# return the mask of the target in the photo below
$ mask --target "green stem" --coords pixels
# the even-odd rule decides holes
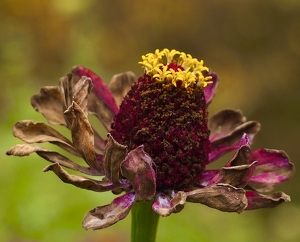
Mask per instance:
[[[132,216],[131,240],[131,242],[155,242],[156,236],[157,227],[159,219],[159,215],[152,210],[152,203],[148,202],[136,202],[131,210]]]

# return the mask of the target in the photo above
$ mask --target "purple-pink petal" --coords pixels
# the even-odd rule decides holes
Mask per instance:
[[[282,192],[276,192],[270,195],[263,195],[258,193],[254,191],[248,191],[247,190],[246,195],[248,201],[248,205],[245,210],[250,210],[262,208],[272,208],[282,203],[283,202],[288,202],[290,201],[290,197],[284,193]]]
[[[219,80],[217,74],[215,73],[209,73],[208,76],[212,76],[212,79],[209,81],[212,81],[212,83],[207,85],[203,90],[204,90],[205,100],[206,98],[206,103],[209,104],[212,100],[216,92],[218,85]]]
[[[79,77],[86,76],[92,79],[94,87],[94,90],[97,96],[101,98],[103,101],[110,109],[113,113],[115,115],[117,114],[119,110],[113,95],[108,87],[102,79],[95,73],[89,69],[82,66],[78,66],[73,68],[72,73],[73,73],[79,76]]]
[[[209,162],[211,162],[217,159],[226,153],[237,149],[244,145],[249,145],[249,144],[251,141],[249,137],[245,132],[238,141],[230,144],[213,146],[211,151],[209,154]]]
[[[293,175],[295,170],[294,165],[290,162],[288,157],[285,152],[276,150],[266,149],[259,149],[254,151],[251,156],[250,161],[257,161],[257,165],[254,171],[254,173],[251,179],[249,185],[255,189],[265,192],[272,190],[274,184],[280,183],[289,179]]]
[[[152,159],[144,150],[142,145],[129,152],[124,160],[121,165],[121,170],[123,177],[129,180],[132,185],[135,192],[138,200],[152,200],[156,192],[156,175],[154,169],[153,170],[154,163]]]
[[[91,230],[95,230],[105,228],[110,226],[123,219],[127,216],[136,200],[136,197],[134,192],[129,192],[122,196],[115,199],[114,199],[112,203],[107,205],[97,207],[86,214],[82,223],[83,228]]]
[[[162,193],[157,193],[157,198],[155,202],[153,203],[152,208],[156,213],[163,217],[168,216],[172,213],[177,213],[181,211],[184,207],[186,200],[186,194],[183,192],[181,191],[176,194],[174,194],[174,196],[171,200],[166,194]]]

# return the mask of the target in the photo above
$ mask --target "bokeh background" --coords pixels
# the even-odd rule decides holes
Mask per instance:
[[[206,65],[219,74],[221,81],[218,94],[210,107],[210,114],[227,107],[242,109],[249,120],[261,121],[262,129],[256,138],[254,148],[265,147],[285,150],[297,167],[300,163],[299,141],[300,137],[300,97],[299,92],[300,68],[300,0],[245,0],[241,1],[227,0],[189,0],[185,1],[165,0],[126,1],[122,0],[30,0],[1,0],[0,5],[0,80],[1,86],[0,129],[0,241],[16,242],[21,241],[63,241],[88,242],[103,241],[107,242],[130,241],[130,216],[112,227],[99,231],[86,231],[81,228],[81,221],[85,213],[96,206],[109,203],[114,196],[108,193],[100,194],[78,189],[63,183],[53,174],[41,172],[48,163],[35,155],[23,158],[7,157],[4,152],[19,141],[11,136],[11,127],[17,120],[32,119],[36,121],[45,121],[42,115],[34,111],[29,102],[31,95],[38,92],[42,85],[57,85],[60,77],[70,71],[71,67],[78,64],[84,65],[92,69],[108,82],[113,74],[131,70],[138,74],[143,72],[137,63],[142,55],[160,48],[175,48],[204,60]],[[297,172],[293,179],[277,187],[291,196],[292,202],[284,204],[274,209],[259,210],[235,214],[224,213],[196,204],[188,204],[181,213],[160,219],[157,242],[194,241],[293,242],[300,241],[300,210],[299,177]],[[48,145],[52,150],[57,147]]]

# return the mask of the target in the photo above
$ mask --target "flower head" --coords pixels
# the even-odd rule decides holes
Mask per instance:
[[[208,119],[207,108],[215,94],[218,84],[217,75],[213,73],[199,61],[191,56],[179,51],[166,49],[143,56],[141,63],[146,71],[137,81],[133,73],[129,72],[114,76],[108,88],[94,72],[81,66],[73,68],[72,72],[60,79],[59,86],[42,88],[39,94],[34,95],[31,100],[33,107],[44,115],[50,123],[64,125],[72,132],[72,142],[47,124],[24,120],[16,123],[13,128],[14,135],[27,143],[12,147],[6,154],[10,155],[23,156],[34,152],[54,164],[45,167],[44,171],[53,171],[63,182],[72,184],[78,187],[99,192],[112,191],[116,194],[123,193],[110,204],[95,208],[86,214],[82,226],[87,229],[99,229],[107,227],[126,217],[135,202],[144,201],[152,203],[152,209],[161,216],[167,216],[182,210],[186,202],[201,203],[213,208],[228,212],[241,212],[246,210],[276,206],[284,201],[289,201],[290,197],[282,192],[271,193],[273,186],[290,178],[294,172],[294,167],[286,154],[282,151],[267,149],[251,150],[252,140],[261,127],[257,121],[247,121],[240,110],[225,109]],[[51,151],[29,144],[50,142],[75,155],[81,157],[88,166],[82,166],[55,151]],[[109,132],[106,140],[89,124],[88,114],[95,114]],[[230,151],[235,151],[232,157],[221,169],[211,170],[207,169],[207,165]],[[67,173],[62,167],[73,169],[88,175],[103,177],[101,179],[94,179]]]

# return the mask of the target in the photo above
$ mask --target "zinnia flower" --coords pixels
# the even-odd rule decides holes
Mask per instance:
[[[294,171],[294,167],[285,152],[271,149],[259,149],[252,152],[251,147],[254,137],[261,127],[257,121],[247,121],[241,111],[229,109],[222,110],[208,119],[207,107],[214,97],[218,84],[218,77],[199,61],[191,56],[179,51],[166,49],[143,56],[141,63],[146,71],[137,81],[133,73],[129,72],[114,76],[108,87],[94,72],[81,66],[73,68],[72,72],[61,78],[58,86],[42,87],[40,93],[32,96],[31,103],[36,110],[42,113],[52,125],[65,125],[72,133],[72,142],[47,124],[25,120],[15,123],[12,134],[27,143],[14,146],[7,153],[8,155],[23,156],[35,153],[54,164],[45,167],[44,171],[52,171],[64,182],[86,189],[98,192],[111,191],[116,194],[121,194],[109,204],[97,207],[86,214],[83,223],[83,228],[96,230],[107,227],[126,217],[135,203],[146,202],[151,204],[153,211],[162,216],[167,216],[181,211],[186,202],[200,203],[222,211],[239,213],[245,210],[274,207],[285,201],[290,201],[290,197],[282,192],[272,192],[273,186],[289,179]],[[50,142],[86,161],[87,166],[82,166],[63,155],[32,144]],[[207,165],[230,151],[235,151],[232,157],[221,169],[211,170],[207,169]],[[102,123],[108,132],[107,139],[103,138],[91,125],[88,119],[88,114],[94,114]],[[99,180],[67,173],[63,166],[91,176],[98,176]]]

